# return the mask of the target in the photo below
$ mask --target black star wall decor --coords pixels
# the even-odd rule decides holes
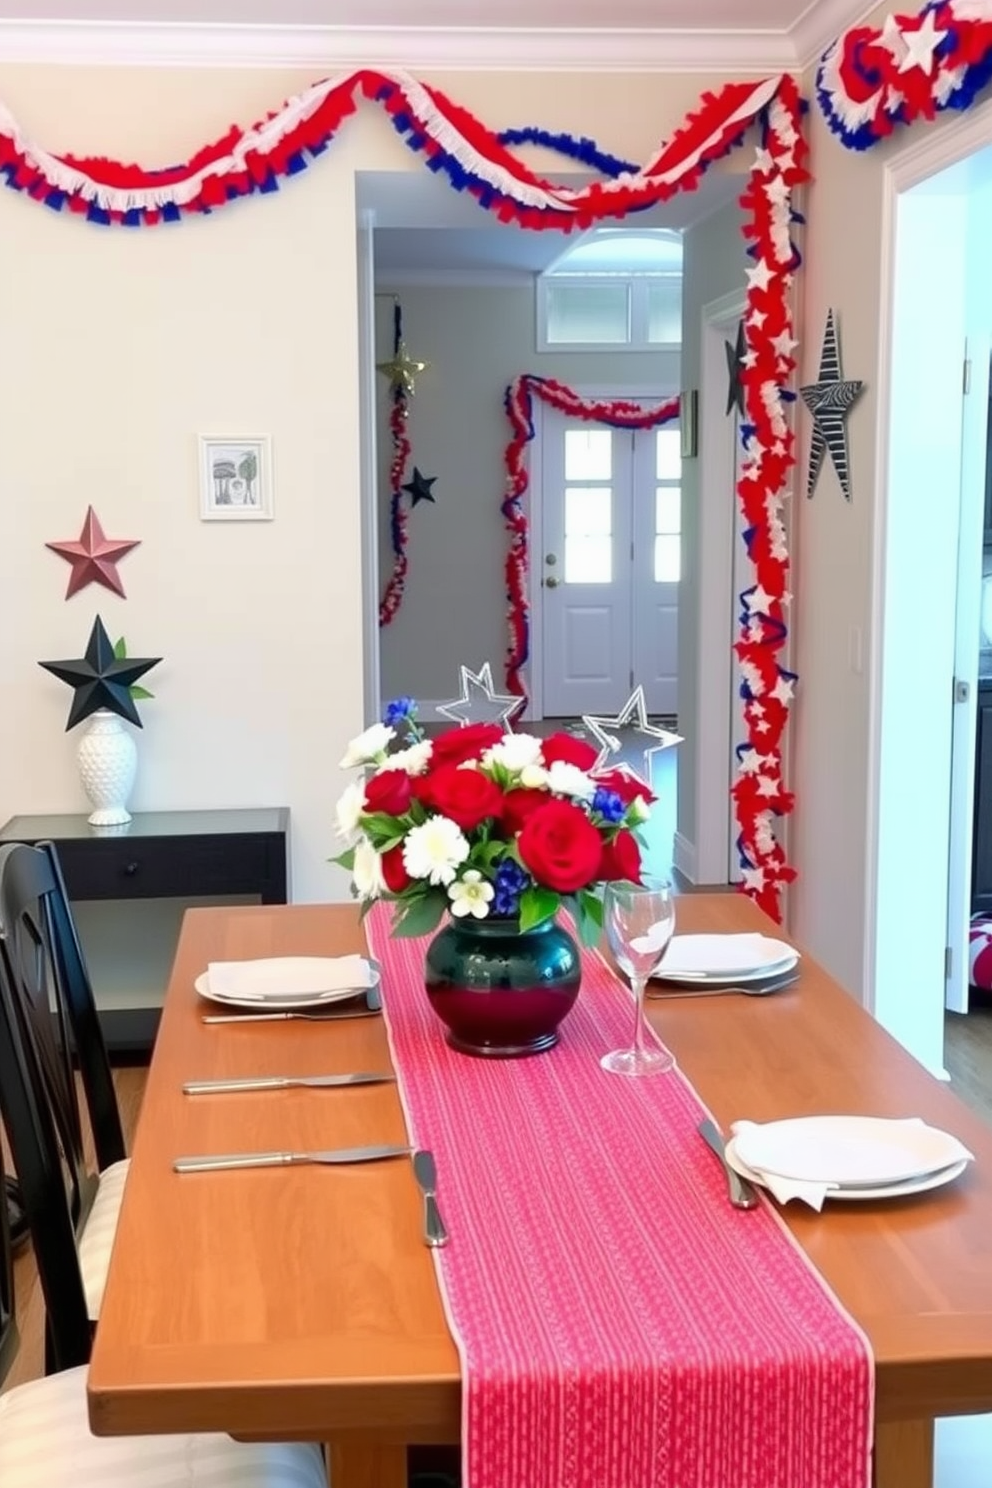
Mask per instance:
[[[74,695],[66,727],[67,731],[100,709],[107,709],[141,728],[141,722],[129,690],[136,681],[159,662],[162,658],[144,659],[129,657],[118,659],[101,619],[97,615],[92,628],[84,657],[72,660],[40,662],[40,666],[73,688]]]
[[[846,420],[849,410],[864,389],[864,381],[842,378],[839,345],[835,314],[832,309],[828,311],[817,382],[800,388],[800,394],[813,419],[813,429],[806,489],[807,498],[812,497],[825,455],[829,454],[845,497],[848,501],[852,500],[850,481]]]
[[[735,342],[724,341],[728,375],[728,389],[725,413],[727,417],[736,409],[738,416],[743,420],[745,413],[744,388],[740,378],[747,349],[743,318],[738,324]]]
[[[411,506],[414,507],[422,501],[428,501],[435,504],[436,499],[432,492],[432,488],[438,478],[424,476],[416,466],[414,465],[412,479],[400,488],[411,496]]]

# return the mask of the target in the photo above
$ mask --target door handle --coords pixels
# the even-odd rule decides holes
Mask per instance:
[[[551,589],[558,588],[560,580],[554,576],[549,576],[544,580],[545,586]]]

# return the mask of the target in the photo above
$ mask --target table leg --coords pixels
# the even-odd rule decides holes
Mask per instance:
[[[877,1423],[875,1432],[874,1488],[933,1488],[934,1460],[934,1423],[932,1419],[918,1419],[910,1421]]]
[[[378,1444],[368,1439],[330,1443],[327,1450],[329,1482],[332,1488],[407,1488],[407,1453],[405,1445]]]

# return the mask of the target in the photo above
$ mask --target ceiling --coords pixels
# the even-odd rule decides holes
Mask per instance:
[[[357,199],[360,212],[370,213],[374,231],[376,281],[394,286],[443,278],[452,283],[525,281],[549,267],[578,237],[554,231],[535,232],[495,221],[470,198],[429,173],[369,172],[357,176]],[[678,193],[672,200],[649,211],[637,213],[608,226],[635,231],[661,227],[682,230],[741,194],[746,177],[712,169],[703,177],[696,191]],[[558,184],[579,185],[588,177],[573,174],[554,177]]]
[[[0,58],[13,61],[207,62],[309,65],[319,59],[401,66],[630,70],[734,70],[802,66],[874,8],[870,0],[703,0],[581,0],[500,0],[487,6],[463,0],[331,0],[0,0]]]

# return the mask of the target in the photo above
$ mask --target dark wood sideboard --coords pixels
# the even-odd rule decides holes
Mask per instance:
[[[215,903],[242,895],[267,904],[287,903],[288,807],[137,813],[125,827],[92,828],[84,815],[25,815],[12,817],[0,831],[0,843],[53,841],[57,847],[70,899],[75,905],[91,901],[114,901],[114,916],[125,915],[134,901],[155,899]],[[152,1047],[161,1009],[138,998],[133,1006],[99,1007],[107,1047],[114,1053],[140,1054]],[[100,1003],[99,977],[95,965],[91,965],[98,1007]],[[80,934],[87,951],[85,931]]]

